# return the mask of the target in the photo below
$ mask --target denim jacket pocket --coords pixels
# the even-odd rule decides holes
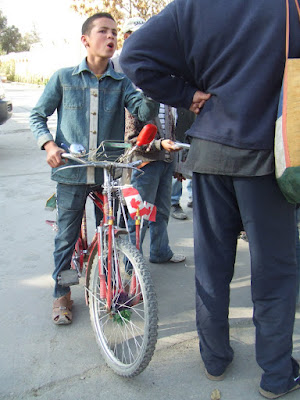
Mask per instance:
[[[72,87],[64,86],[63,89],[63,107],[66,109],[80,109],[84,108],[85,104],[85,92],[84,88],[78,87]]]

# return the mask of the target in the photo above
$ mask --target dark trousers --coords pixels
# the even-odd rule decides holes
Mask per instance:
[[[295,385],[293,378],[297,375],[299,366],[292,358],[292,342],[297,286],[295,207],[286,201],[280,191],[273,175],[258,177],[233,177],[193,173],[193,196],[196,302],[196,320],[200,343],[200,352],[208,372],[214,375],[221,375],[233,358],[233,350],[230,345],[228,316],[230,295],[229,286],[233,276],[236,253],[237,239],[240,230],[244,227],[248,237],[251,257],[251,290],[254,309],[253,319],[256,329],[256,359],[263,371],[261,385],[263,389],[277,393],[285,392]]]

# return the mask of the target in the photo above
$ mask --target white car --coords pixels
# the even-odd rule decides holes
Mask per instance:
[[[12,115],[12,102],[9,100],[5,98],[5,92],[3,84],[1,78],[0,79],[0,125],[6,122]]]

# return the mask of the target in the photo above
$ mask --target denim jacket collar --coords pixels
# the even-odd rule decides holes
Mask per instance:
[[[102,78],[106,76],[109,76],[116,80],[122,80],[124,79],[124,75],[121,75],[115,71],[113,67],[111,62],[109,60],[108,66],[106,70],[102,76]],[[80,64],[74,68],[72,75],[77,75],[84,71],[88,71],[90,73],[94,74],[90,69],[88,66],[86,58],[84,58]]]

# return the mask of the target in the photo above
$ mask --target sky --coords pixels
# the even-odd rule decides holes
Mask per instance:
[[[80,16],[70,9],[71,0],[0,0],[0,9],[7,18],[7,23],[9,26],[14,25],[18,28],[21,33],[31,32],[35,28],[43,41],[68,39],[75,36],[77,40],[80,40],[81,26],[86,17],[82,17]]]

